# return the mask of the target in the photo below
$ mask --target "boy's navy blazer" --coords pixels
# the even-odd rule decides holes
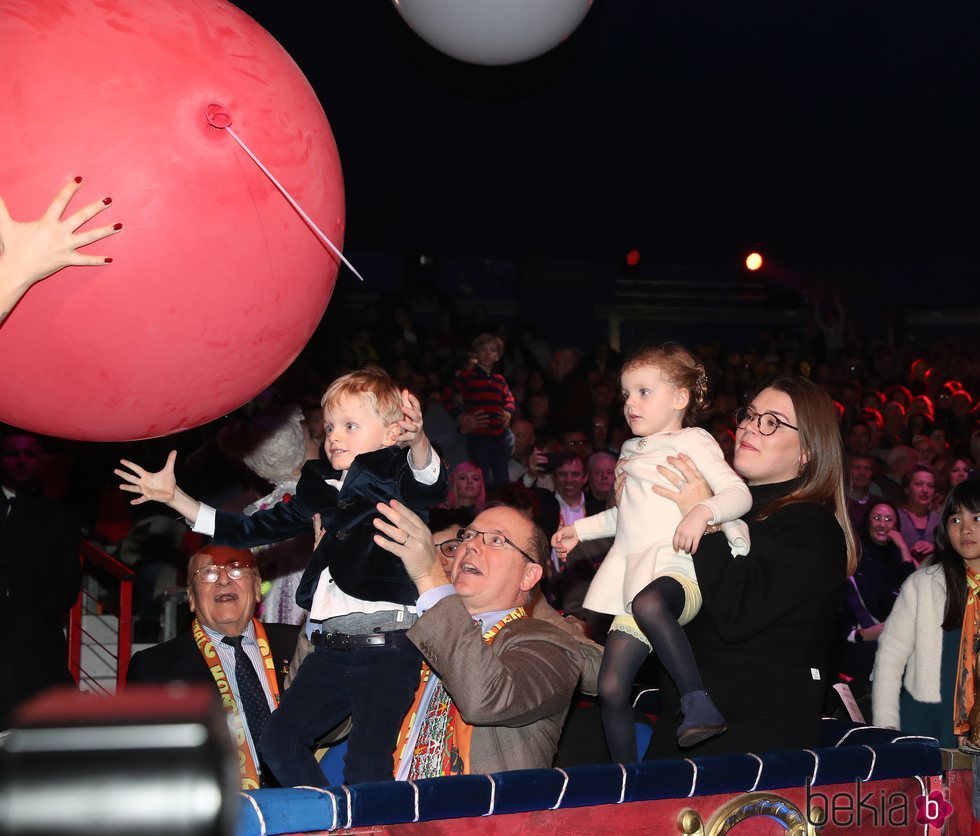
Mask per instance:
[[[374,544],[376,503],[397,499],[427,520],[427,510],[445,499],[448,489],[448,474],[442,461],[436,484],[426,486],[416,480],[408,462],[409,449],[392,446],[355,456],[341,490],[326,483],[327,479],[340,479],[341,472],[320,461],[310,460],[304,465],[294,498],[249,516],[220,510],[216,512],[214,542],[235,547],[252,547],[281,541],[309,530],[314,514],[319,513],[325,534],[308,564],[296,593],[297,604],[310,610],[319,575],[326,566],[343,593],[368,601],[386,601],[413,606],[418,594],[400,559]]]

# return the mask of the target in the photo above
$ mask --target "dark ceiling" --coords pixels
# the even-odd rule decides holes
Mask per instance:
[[[339,145],[348,191],[348,248],[355,251],[419,251],[502,256],[613,256],[635,246],[651,257],[718,258],[760,247],[788,258],[977,256],[980,64],[980,4],[958,0],[946,3],[750,1],[683,3],[648,0],[597,0],[578,32],[552,53],[524,65],[496,68],[470,66],[441,55],[418,39],[385,0],[254,1],[237,4],[264,25],[290,52],[317,89]]]

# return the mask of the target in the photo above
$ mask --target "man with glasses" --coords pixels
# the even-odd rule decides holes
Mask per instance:
[[[127,677],[127,684],[175,682],[211,683],[221,697],[223,706],[230,716],[238,750],[243,789],[253,789],[266,782],[255,745],[268,718],[278,705],[287,666],[295,648],[299,627],[285,624],[262,624],[253,615],[260,596],[260,579],[251,551],[211,545],[192,556],[188,568],[188,601],[195,618],[190,632],[135,654],[132,658]]]
[[[413,706],[403,722],[394,756],[395,778],[406,780],[452,774],[487,773],[512,769],[551,767],[561,729],[581,672],[582,658],[575,639],[555,625],[530,617],[526,610],[550,552],[544,532],[514,509],[502,505],[485,510],[443,550],[451,553],[451,567],[448,576],[426,525],[400,502],[378,505],[384,519],[377,518],[375,543],[400,558],[418,591],[418,621],[408,630],[408,638],[421,652],[426,662]]]

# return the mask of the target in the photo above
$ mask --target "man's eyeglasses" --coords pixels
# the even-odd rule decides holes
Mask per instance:
[[[452,539],[434,545],[446,558],[454,558],[461,544],[461,542],[457,539]]]
[[[756,421],[759,433],[764,436],[769,436],[773,434],[782,426],[798,431],[798,427],[792,425],[770,412],[756,413],[747,407],[739,407],[735,413],[735,420],[738,427],[742,428],[745,424]]]
[[[252,572],[253,566],[235,562],[222,565],[209,565],[198,568],[193,575],[193,579],[206,583],[216,583],[219,578],[221,569],[225,572],[229,580],[239,580]]]
[[[871,519],[875,522],[885,522],[889,523],[895,521],[895,517],[891,515],[879,514],[872,514]]]
[[[508,546],[521,554],[524,558],[533,563],[539,563],[534,558],[503,535],[495,532],[484,532],[473,529],[460,529],[457,533],[457,538],[461,545],[473,540],[479,535],[481,535],[485,544],[492,548],[499,549],[503,549]]]

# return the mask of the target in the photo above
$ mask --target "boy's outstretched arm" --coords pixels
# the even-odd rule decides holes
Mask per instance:
[[[120,485],[121,490],[139,495],[130,502],[134,505],[156,500],[167,505],[192,522],[196,521],[202,504],[186,494],[177,486],[174,471],[177,450],[172,450],[168,456],[166,463],[160,471],[154,472],[147,471],[135,463],[124,459],[120,460],[122,465],[129,470],[115,469],[114,473],[126,482]]]
[[[409,447],[412,463],[416,469],[421,469],[427,467],[431,456],[431,446],[423,430],[423,419],[421,406],[417,398],[407,390],[402,390],[402,408],[404,417],[399,423],[402,431],[398,443]]]

